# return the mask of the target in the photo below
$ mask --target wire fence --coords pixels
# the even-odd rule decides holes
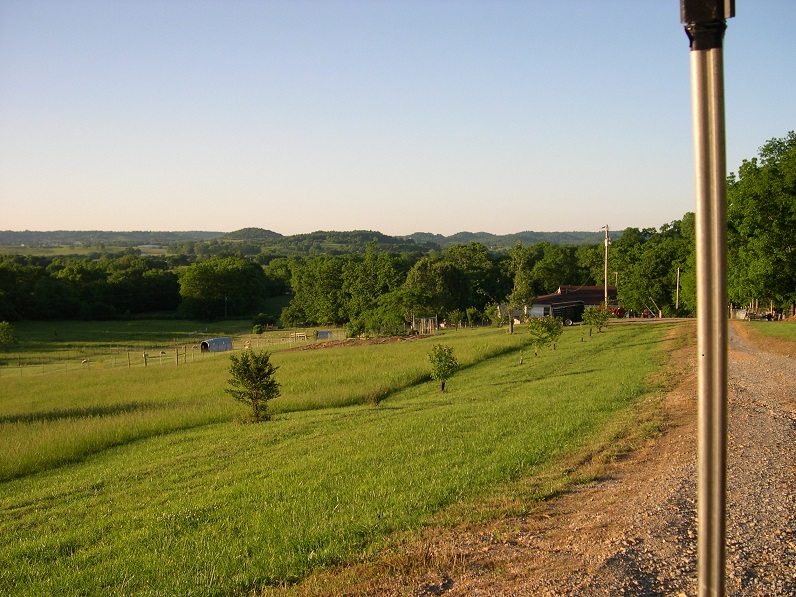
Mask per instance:
[[[103,346],[91,345],[38,354],[24,351],[13,354],[0,354],[0,380],[15,377],[61,373],[73,373],[93,371],[187,365],[215,357],[225,353],[201,351],[201,342],[188,343],[183,342],[147,346],[142,344],[130,345],[111,344]],[[232,341],[232,350],[261,349],[276,350],[340,340],[345,337],[343,329],[321,330],[287,330],[260,334],[250,334],[229,336]]]

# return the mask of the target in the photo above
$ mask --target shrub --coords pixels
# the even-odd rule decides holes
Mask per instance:
[[[2,321],[0,324],[0,345],[13,344],[19,343],[18,342],[14,326],[10,323],[6,321]]]
[[[252,322],[253,326],[260,326],[263,328],[270,325],[274,325],[276,323],[276,319],[274,316],[260,312],[257,316],[254,317]]]

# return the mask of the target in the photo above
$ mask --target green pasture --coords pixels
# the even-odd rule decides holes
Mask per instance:
[[[315,568],[366,558],[390,543],[391,537],[439,521],[444,512],[477,512],[499,496],[529,504],[541,495],[522,495],[522,481],[555,468],[557,458],[611,439],[611,433],[655,388],[648,379],[666,361],[662,340],[671,324],[615,326],[582,342],[579,329],[566,330],[555,351],[546,348],[535,359],[524,328],[511,335],[493,328],[453,331],[431,338],[355,347],[275,352],[272,357],[284,394],[273,402],[273,421],[249,426],[234,421],[246,409],[224,393],[230,360],[223,353],[193,363],[133,369],[93,369],[72,373],[0,378],[0,571],[0,595],[247,595],[300,580]],[[462,367],[448,383],[444,395],[430,379],[426,355],[434,342],[450,343]],[[384,399],[374,407],[373,396]]]
[[[796,342],[796,321],[750,321],[745,323],[761,334],[773,337],[777,337]]]

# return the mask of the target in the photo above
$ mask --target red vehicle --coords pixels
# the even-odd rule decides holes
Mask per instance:
[[[610,311],[615,317],[620,318],[624,318],[626,314],[626,312],[623,306],[616,306],[612,307],[608,306]]]

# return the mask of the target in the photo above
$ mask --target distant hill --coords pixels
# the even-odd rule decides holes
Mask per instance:
[[[169,247],[172,252],[210,255],[225,251],[238,251],[246,255],[264,254],[270,256],[363,253],[373,241],[380,250],[415,253],[424,253],[443,250],[454,245],[479,242],[495,253],[508,250],[519,242],[530,245],[540,242],[569,245],[602,244],[602,232],[571,231],[567,232],[536,232],[528,231],[505,235],[497,235],[485,232],[461,232],[448,236],[438,234],[419,232],[406,236],[389,236],[377,231],[362,230],[346,231],[322,231],[286,236],[270,230],[256,227],[248,227],[233,232],[187,231],[0,231],[0,247],[66,247],[79,246],[135,247],[149,245]],[[616,239],[621,233],[612,232],[612,237]]]
[[[448,236],[421,232],[417,232],[405,237],[420,243],[433,243],[445,248],[458,244],[465,244],[473,242],[478,242],[493,250],[499,250],[513,247],[518,242],[530,245],[540,242],[548,242],[552,244],[566,245],[599,244],[603,242],[603,232],[576,231],[554,232],[538,232],[526,231],[507,235],[497,235],[485,232],[461,232]],[[612,236],[618,238],[618,233],[612,232]]]
[[[267,248],[274,252],[284,252],[288,254],[334,254],[361,253],[365,251],[370,243],[375,242],[378,249],[391,251],[426,252],[433,250],[439,250],[440,246],[432,242],[418,241],[404,237],[389,236],[376,231],[356,230],[352,231],[317,231],[310,233],[283,237],[262,243],[263,251]]]
[[[253,227],[249,227],[221,235],[221,238],[228,240],[254,241],[261,240],[271,240],[284,238],[284,236],[278,233],[265,229]]]

